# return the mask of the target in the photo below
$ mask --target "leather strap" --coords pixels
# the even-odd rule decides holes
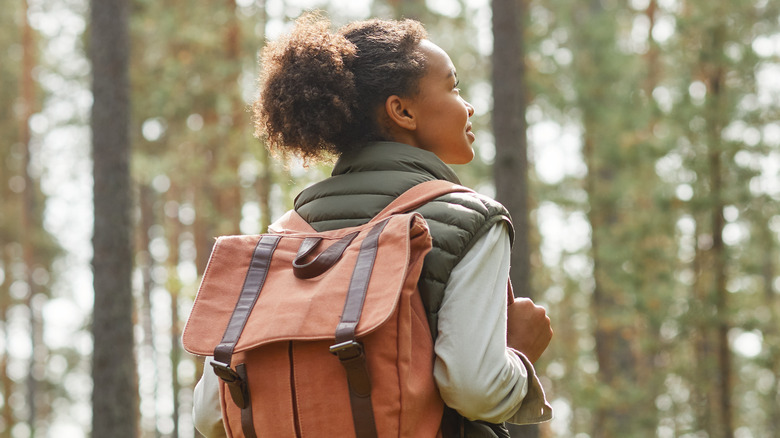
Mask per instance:
[[[252,417],[250,396],[246,370],[244,364],[238,364],[235,370],[230,368],[233,352],[254,306],[259,296],[266,278],[273,253],[280,240],[280,236],[268,235],[263,235],[256,245],[242,289],[221,341],[214,350],[214,359],[211,363],[215,373],[227,386],[234,402],[241,409],[242,427],[245,436],[249,438],[256,438]]]
[[[258,297],[268,272],[271,257],[281,237],[274,235],[263,235],[256,245],[250,265],[246,275],[243,287],[222,339],[214,351],[214,360],[229,366],[231,361],[232,353]]]
[[[247,388],[247,396],[245,406],[241,408],[241,423],[245,438],[257,438],[253,422],[251,398]],[[248,377],[244,363],[236,365],[236,371],[237,373],[248,388]]]
[[[379,235],[387,224],[387,220],[383,220],[370,229],[362,243],[354,271],[351,279],[340,322],[335,333],[336,343],[330,347],[331,353],[337,355],[347,374],[350,396],[350,402],[355,430],[356,438],[377,438],[377,432],[371,399],[371,384],[363,346],[356,338],[355,331],[359,322],[378,248]]]
[[[333,266],[341,257],[348,246],[360,232],[354,232],[343,237],[327,248],[308,263],[303,263],[303,261],[313,250],[317,248],[323,239],[319,237],[309,237],[304,239],[293,262],[293,273],[297,278],[306,279],[315,277],[323,273]]]

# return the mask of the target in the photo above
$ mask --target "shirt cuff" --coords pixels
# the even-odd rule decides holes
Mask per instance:
[[[510,417],[506,422],[516,424],[529,424],[545,422],[551,420],[553,416],[551,406],[547,400],[544,390],[532,364],[522,353],[513,349],[507,348],[518,356],[526,368],[528,376],[528,387],[527,392],[517,412]]]

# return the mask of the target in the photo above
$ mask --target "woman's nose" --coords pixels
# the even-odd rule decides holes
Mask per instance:
[[[467,108],[468,112],[468,117],[472,117],[473,116],[475,111],[473,106],[468,102],[464,100],[464,102]]]

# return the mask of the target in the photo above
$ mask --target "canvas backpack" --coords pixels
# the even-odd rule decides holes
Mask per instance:
[[[365,225],[317,233],[292,209],[270,227],[268,235],[228,236],[217,238],[183,334],[183,347],[192,354],[215,357],[212,366],[220,380],[220,397],[224,427],[229,437],[440,437],[443,405],[433,378],[433,343],[417,285],[425,255],[431,250],[431,238],[425,221],[419,213],[406,213],[445,193],[472,191],[452,183],[439,180],[421,183],[401,195]]]

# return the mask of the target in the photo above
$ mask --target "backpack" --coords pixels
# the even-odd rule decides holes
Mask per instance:
[[[452,183],[440,180],[421,183],[401,195],[365,225],[317,233],[293,209],[270,227],[268,235],[228,236],[217,238],[183,334],[183,346],[188,352],[203,356],[214,355],[213,368],[220,380],[220,396],[224,426],[229,437],[418,437],[439,437],[444,406],[433,378],[433,343],[417,285],[425,255],[431,250],[431,238],[425,221],[419,213],[406,213],[445,193],[472,191]]]

